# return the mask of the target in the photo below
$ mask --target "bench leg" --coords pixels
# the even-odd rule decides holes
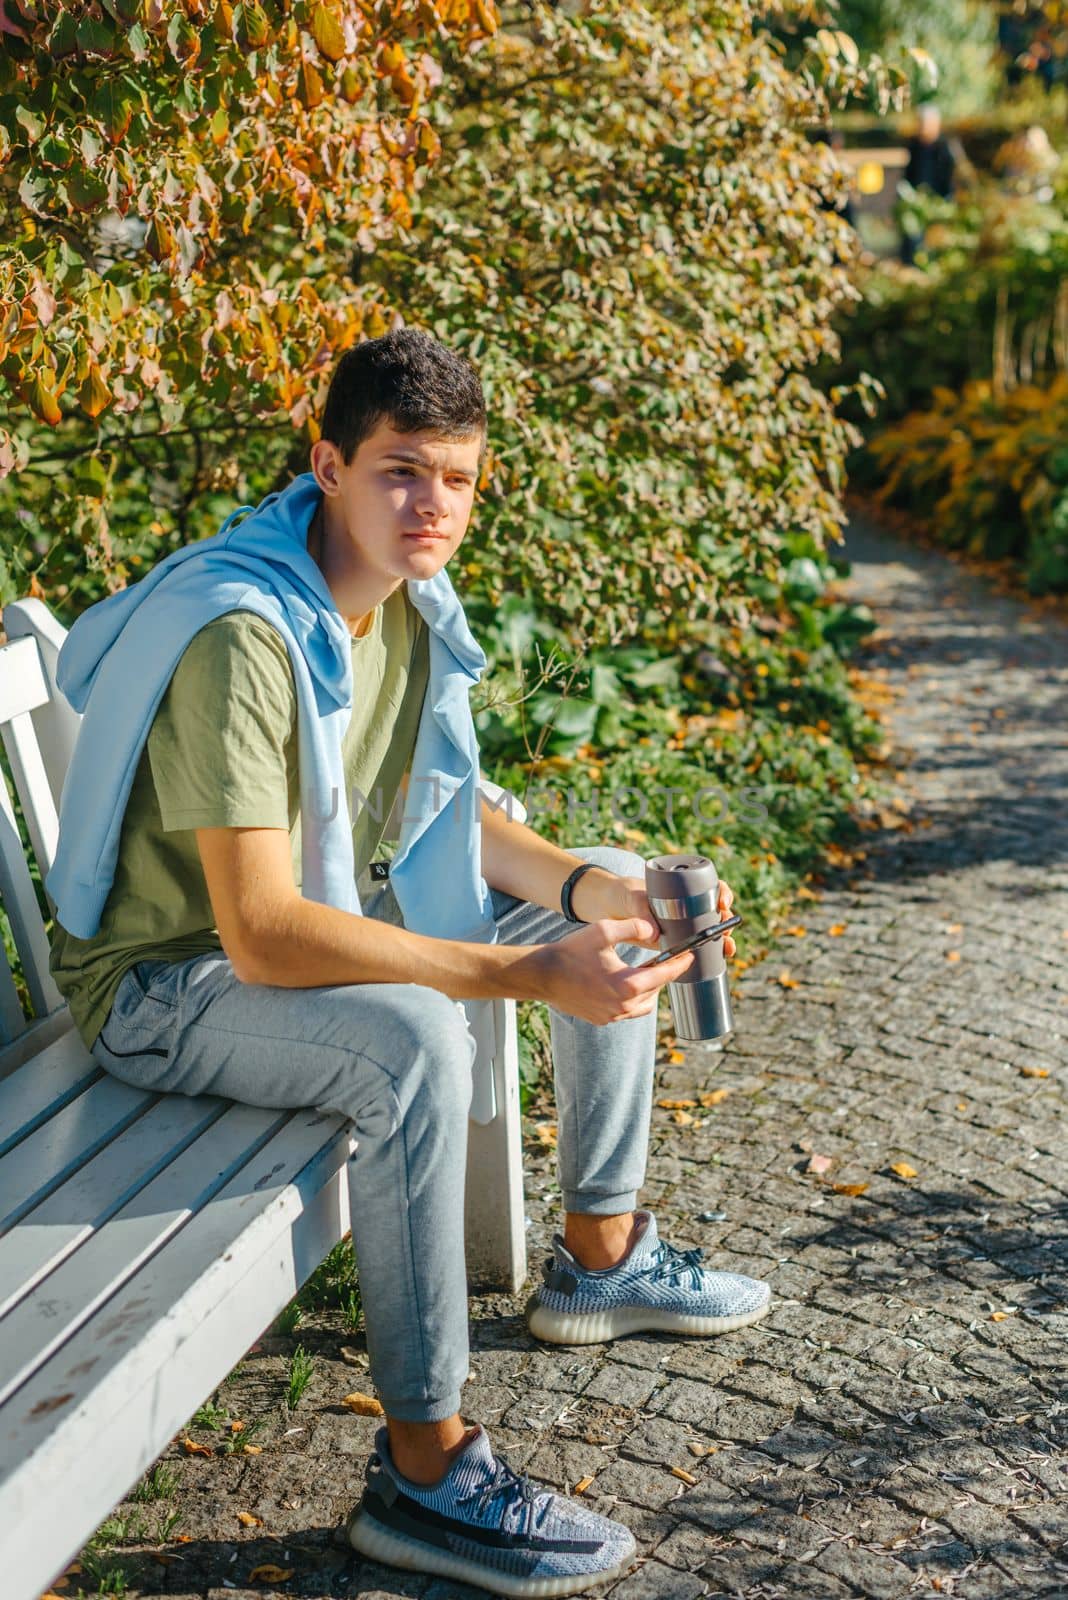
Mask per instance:
[[[469,1133],[465,1215],[465,1235],[468,1272],[474,1283],[500,1291],[517,1292],[527,1278],[516,1011],[514,1000],[463,1002],[479,1047],[474,1069],[475,1089]],[[483,1120],[487,1111],[493,1120]]]

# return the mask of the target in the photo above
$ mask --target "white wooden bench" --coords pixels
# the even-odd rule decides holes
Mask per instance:
[[[7,961],[0,960],[0,1531],[4,1600],[34,1600],[281,1310],[349,1227],[344,1166],[353,1144],[346,1124],[337,1117],[306,1111],[272,1113],[213,1098],[142,1094],[103,1073],[85,1049],[49,973],[47,937],[6,782],[0,776],[0,899],[9,917],[34,1015],[25,1017]],[[469,1269],[482,1282],[514,1291],[526,1277],[514,1003],[463,1002],[479,1044],[470,1134],[466,1226]],[[53,672],[65,630],[40,601],[26,599],[4,608],[8,643],[0,647],[0,732],[41,877],[55,856],[58,797],[80,720],[57,691]],[[491,799],[504,793],[486,782]]]

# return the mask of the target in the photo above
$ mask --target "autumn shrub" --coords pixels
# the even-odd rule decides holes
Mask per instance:
[[[1068,590],[1068,373],[1044,385],[1020,385],[1003,393],[988,382],[968,383],[960,394],[938,389],[928,410],[913,413],[873,439],[867,446],[877,472],[879,498],[922,516],[942,543],[980,556],[1015,559],[1021,566],[1028,586],[1035,594]]]

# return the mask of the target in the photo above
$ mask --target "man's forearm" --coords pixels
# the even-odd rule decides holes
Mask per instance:
[[[298,988],[377,983],[417,983],[434,988],[454,999],[497,998],[540,999],[540,947],[491,945],[427,937],[393,925],[295,896],[265,915],[260,927],[247,935],[243,952],[228,951],[238,977],[245,982]]]
[[[482,873],[490,887],[549,909],[559,910],[561,889],[566,879],[578,864],[575,857],[517,820],[508,820],[506,802],[498,809],[483,799],[482,810]],[[615,875],[595,866],[577,884],[573,905],[576,914],[585,920],[583,904],[594,881],[600,878],[611,880]]]

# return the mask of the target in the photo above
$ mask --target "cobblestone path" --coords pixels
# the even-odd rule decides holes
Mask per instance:
[[[859,529],[850,534],[851,594],[872,604],[882,624],[862,665],[884,690],[905,805],[872,818],[862,858],[843,864],[772,957],[743,975],[729,1050],[695,1046],[663,1069],[657,1096],[698,1105],[656,1110],[647,1200],[673,1243],[704,1245],[716,1263],[770,1277],[778,1305],[761,1326],[712,1341],[630,1338],[611,1346],[554,1352],[529,1340],[516,1301],[474,1301],[473,1374],[464,1402],[514,1463],[563,1488],[588,1478],[587,1500],[633,1527],[645,1560],[612,1591],[613,1600],[943,1595],[979,1600],[1068,1594],[1064,1301],[1068,1167],[1063,1111],[1068,1059],[1067,629],[929,555]],[[181,1524],[188,1538],[137,1592],[224,1600],[267,1593],[472,1600],[477,1592],[362,1566],[331,1543],[331,1531],[353,1494],[375,1426],[324,1398],[361,1385],[325,1339],[316,1384],[297,1417],[305,1431],[279,1437],[255,1459],[182,1463]],[[535,1270],[556,1211],[551,1151],[532,1149],[528,1170]],[[258,1384],[278,1394],[269,1345],[228,1388],[235,1410],[255,1410]],[[294,1569],[283,1589],[248,1579],[257,1561]],[[241,1530],[238,1511],[263,1518],[263,1529]]]

